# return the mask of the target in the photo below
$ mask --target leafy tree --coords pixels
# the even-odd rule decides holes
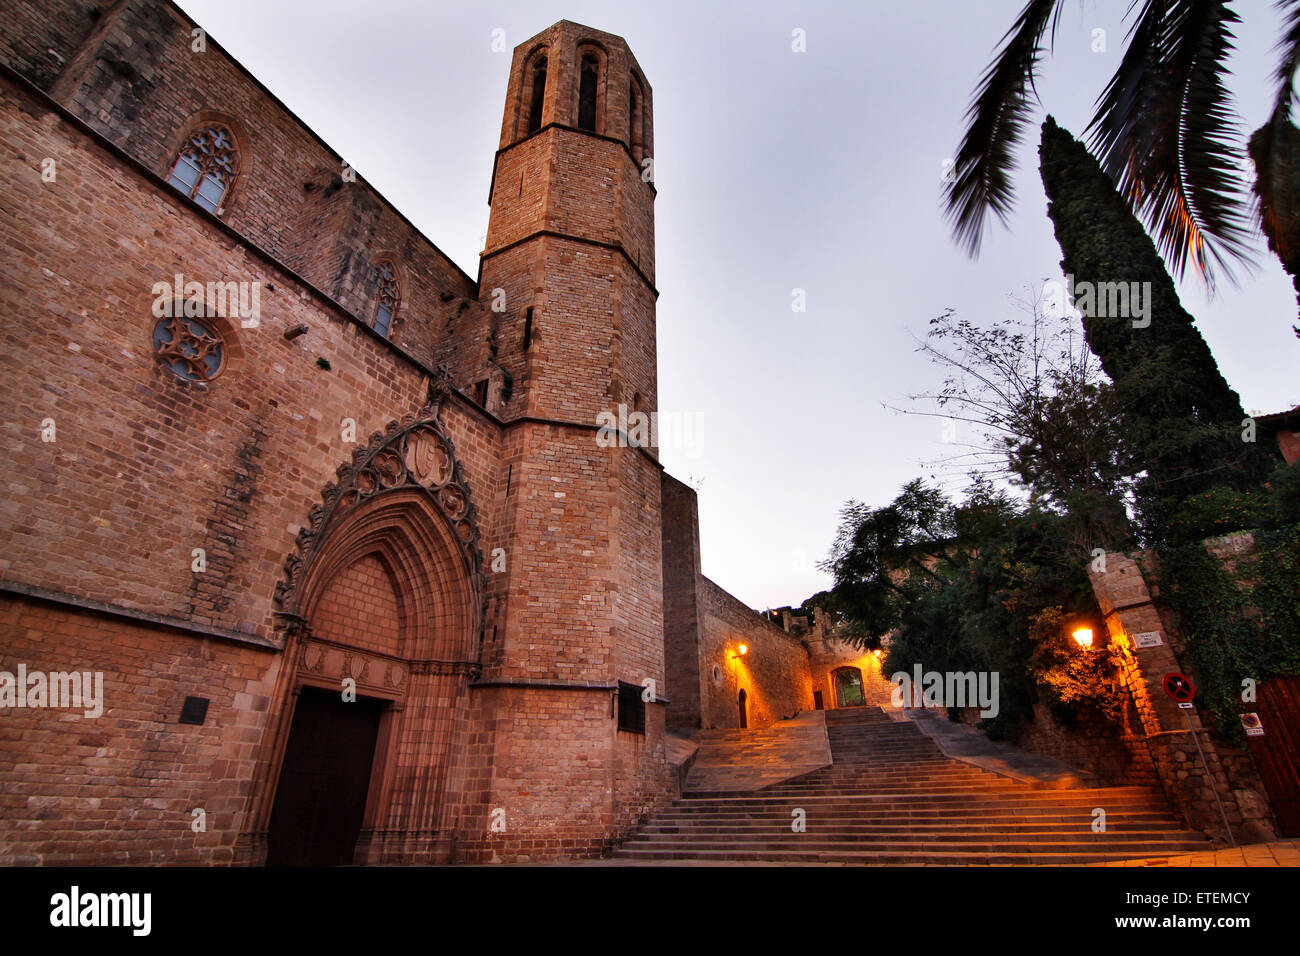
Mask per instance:
[[[1094,620],[1099,616],[1087,576],[1089,555],[1077,546],[1076,516],[1046,511],[1032,504],[1021,508],[986,483],[977,483],[962,503],[955,503],[915,480],[889,505],[874,509],[852,502],[846,507],[836,543],[825,565],[836,580],[833,592],[871,638],[861,643],[877,647],[883,634],[892,633],[884,672],[911,671],[914,666],[940,671],[996,671],[999,675],[999,713],[989,731],[997,737],[1031,714],[1034,702],[1043,700],[1068,722],[1089,711],[1104,721],[1118,717],[1113,664],[1107,652],[1082,656],[1068,646],[1066,623],[1083,614]]]
[[[1123,440],[1117,396],[1078,331],[1074,320],[1063,311],[1049,316],[1043,289],[1031,300],[1018,301],[1028,319],[1006,318],[986,326],[955,318],[952,309],[931,320],[929,333],[919,349],[949,373],[938,392],[910,395],[909,399],[932,401],[940,411],[931,413],[909,408],[909,413],[943,415],[975,426],[979,440],[958,445],[971,450],[948,461],[967,466],[985,479],[1005,478],[1028,489],[1032,498],[1056,509],[1090,507],[1097,513],[1099,533],[1107,531],[1103,545],[1112,546],[1128,532],[1125,508],[1131,476],[1138,470]]]
[[[1091,144],[1129,209],[1141,217],[1180,278],[1190,260],[1212,286],[1218,268],[1231,273],[1231,261],[1247,261],[1245,249],[1249,232],[1245,188],[1238,171],[1243,157],[1226,79],[1238,16],[1228,0],[1134,0],[1129,9],[1135,16],[1120,65],[1099,99],[1089,128]],[[1035,76],[1045,50],[1054,40],[1064,0],[1029,0],[1004,38],[1000,50],[983,75],[968,112],[966,130],[954,161],[954,175],[945,192],[945,205],[957,239],[973,254],[977,254],[990,211],[1005,223],[1013,201],[1014,152],[1030,119]],[[1275,0],[1284,19],[1276,81],[1278,103],[1290,108],[1293,80],[1300,57],[1300,0]],[[1274,216],[1270,165],[1256,163],[1265,217]]]
[[[967,564],[978,542],[1001,529],[1014,513],[1014,505],[1006,495],[985,482],[976,482],[964,504],[954,506],[940,490],[928,487],[917,478],[905,485],[893,502],[877,509],[853,500],[842,509],[840,526],[829,556],[820,566],[833,575],[836,606],[868,646],[879,646],[879,638],[898,626],[905,609],[925,591],[942,587]]]

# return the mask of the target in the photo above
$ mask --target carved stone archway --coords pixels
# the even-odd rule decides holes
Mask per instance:
[[[297,538],[276,591],[277,616],[285,639],[285,663],[273,701],[277,714],[266,737],[246,835],[248,863],[265,860],[268,832],[299,693],[306,687],[335,692],[351,687],[357,697],[383,703],[355,863],[440,863],[451,856],[458,751],[468,718],[468,685],[480,672],[484,590],[476,511],[453,445],[440,420],[440,400],[377,433],[342,466]],[[340,624],[321,609],[347,606],[346,589],[362,579],[362,568],[389,598],[383,609],[384,641],[360,634],[366,614],[358,611]]]
[[[276,587],[275,599],[282,629],[290,630],[301,621],[300,611],[304,606],[303,585],[329,538],[352,511],[365,502],[403,489],[420,490],[457,535],[466,571],[480,601],[483,593],[482,558],[476,512],[450,437],[446,435],[440,419],[441,398],[427,405],[419,414],[390,424],[384,432],[372,435],[366,446],[354,452],[351,462],[337,468],[338,481],[325,487],[322,503],[311,508],[308,526],[298,532],[294,552],[285,560],[283,580]]]

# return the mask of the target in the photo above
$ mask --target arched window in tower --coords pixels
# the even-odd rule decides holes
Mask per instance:
[[[211,124],[195,132],[183,146],[168,181],[172,185],[209,212],[216,214],[238,171],[238,155],[231,133],[223,127]]]
[[[391,262],[385,260],[377,264],[379,279],[378,301],[372,325],[374,330],[385,337],[389,336],[394,316],[400,301],[400,291],[395,269]]]
[[[531,134],[537,132],[541,126],[547,71],[547,60],[545,56],[536,58],[531,71],[531,78],[530,101],[526,133]]]
[[[585,130],[595,132],[597,121],[597,104],[599,61],[594,54],[585,54],[581,57],[578,112],[578,128]]]
[[[635,77],[629,81],[629,146],[638,163],[643,157],[644,149],[644,126],[643,97],[639,88],[639,84]]]

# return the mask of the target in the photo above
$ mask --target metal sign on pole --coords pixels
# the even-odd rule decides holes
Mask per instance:
[[[1166,693],[1175,701],[1183,712],[1202,764],[1225,826],[1228,838],[1232,846],[1237,846],[1215,782],[1210,772],[1196,732],[1191,720],[1195,690],[1193,683],[1189,678],[1179,672],[1170,672],[1163,677],[1162,685]]]

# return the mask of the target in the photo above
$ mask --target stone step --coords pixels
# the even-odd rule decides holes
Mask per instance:
[[[820,816],[814,814],[804,817],[807,827],[823,830],[871,832],[1027,832],[1051,830],[1078,833],[1091,832],[1092,818],[1082,816],[1020,815],[1004,814],[960,817],[888,815],[872,816]],[[748,831],[787,832],[795,818],[793,814],[778,816],[732,816],[722,815],[660,816],[642,828],[654,827],[665,830],[688,830],[694,832],[703,828],[720,829],[735,832]],[[1183,830],[1185,824],[1170,815],[1152,813],[1107,816],[1107,832],[1139,830]]]
[[[892,779],[882,779],[872,776],[847,776],[839,778],[820,779],[795,783],[781,783],[762,788],[762,792],[768,793],[776,791],[799,793],[832,788],[840,792],[847,789],[862,790],[873,790],[902,788],[909,789],[928,786],[977,788],[984,787],[999,789],[1025,786],[1021,782],[993,774],[943,774],[923,777],[899,777]]]
[[[1063,832],[1091,832],[1092,818],[1083,816],[1061,817],[997,815],[950,820],[946,818],[884,817],[805,817],[806,826],[823,831],[858,833],[978,833],[1001,832],[1008,833]],[[651,822],[643,825],[640,832],[716,831],[789,833],[793,816],[733,817],[698,815],[681,817],[657,817]],[[1107,818],[1107,832],[1187,832],[1179,820],[1169,814],[1131,814]]]
[[[749,829],[711,826],[657,826],[644,828],[632,842],[705,842],[723,840],[739,842],[798,841],[812,837],[819,841],[832,841],[845,844],[872,843],[976,843],[1018,841],[1028,844],[1067,842],[1087,844],[1140,842],[1144,843],[1191,842],[1198,848],[1204,848],[1204,841],[1200,834],[1178,830],[1109,828],[1105,834],[1093,834],[1087,826],[1074,829],[1059,828],[1048,830],[1037,828],[1018,829],[1006,826],[975,829],[960,827],[907,828],[903,827],[855,828],[839,826],[821,827],[810,821],[808,831],[796,834],[788,827],[767,827]]]
[[[642,861],[837,863],[1017,864],[1106,862],[1183,853],[1207,848],[1205,836],[1188,830],[1158,791],[1145,787],[1049,788],[988,772],[945,756],[915,725],[893,721],[876,707],[826,713],[833,765],[759,790],[691,792],[683,796],[640,828],[614,855],[622,859]],[[1099,806],[1107,811],[1107,832],[1094,834],[1092,811]],[[790,831],[792,809],[805,810],[806,832]]]
[[[891,781],[844,781],[842,785],[836,787],[834,781],[807,783],[799,785],[778,784],[747,792],[769,794],[776,792],[804,793],[820,790],[831,790],[835,792],[877,792],[897,790],[910,791],[925,788],[932,788],[941,790],[964,789],[968,791],[985,790],[1000,792],[1025,787],[1022,783],[1008,778],[990,775],[976,778],[938,778],[909,781],[905,780]],[[722,791],[691,791],[695,793],[717,793]]]
[[[1014,780],[994,777],[1017,792],[1021,792],[1027,797],[1035,799],[1053,798],[1062,799],[1091,799],[1100,796],[1112,799],[1135,798],[1155,799],[1163,802],[1163,796],[1153,788],[1135,787],[1059,788],[1033,788]],[[773,788],[763,788],[756,790],[731,790],[691,791],[680,798],[685,800],[706,799],[717,799],[721,795],[728,795],[733,799],[779,799],[781,794],[771,792]],[[853,788],[842,791],[844,796],[851,796],[860,791],[865,792],[867,788]],[[784,786],[778,783],[776,787]]]
[[[1127,861],[1133,859],[1130,851],[1103,852],[1082,850],[1071,852],[994,853],[943,851],[922,852],[908,851],[835,852],[823,853],[811,851],[716,849],[687,851],[639,847],[632,849],[618,849],[613,854],[614,858],[635,861],[667,860],[709,862],[715,864],[732,862],[805,864],[834,863],[865,865],[896,865],[919,864],[943,866],[966,865],[1008,865],[1012,866],[1041,865],[1054,866]]]
[[[673,805],[685,807],[730,807],[734,809],[788,808],[797,804],[821,808],[836,807],[846,809],[873,808],[893,803],[900,809],[925,807],[961,809],[983,807],[1001,808],[1049,806],[1054,807],[1100,807],[1107,810],[1149,806],[1167,809],[1167,803],[1156,795],[1136,794],[1108,794],[1103,791],[1033,790],[1026,789],[987,793],[966,792],[944,793],[925,792],[777,795],[697,793],[682,798]]]
[[[956,815],[927,813],[882,813],[867,815],[808,814],[809,825],[838,828],[863,826],[892,827],[915,829],[931,826],[949,827],[957,829],[990,828],[1013,829],[1018,826],[1059,827],[1075,829],[1090,828],[1093,821],[1090,815],[1079,814],[1073,815],[1042,813],[997,813]],[[774,815],[716,813],[712,814],[665,814],[654,817],[654,826],[683,827],[705,825],[724,827],[789,827],[793,814]],[[1108,830],[1128,827],[1181,828],[1184,824],[1169,812],[1151,811],[1107,814]]]
[[[796,807],[821,819],[842,819],[863,822],[874,822],[894,818],[912,820],[936,819],[969,820],[996,819],[1000,817],[1034,819],[1092,820],[1091,809],[1082,807],[974,807],[957,810],[925,806],[899,808],[888,805],[831,808],[793,803],[780,807],[669,807],[656,818],[702,819],[707,817],[761,819],[786,819]],[[1179,819],[1166,807],[1148,805],[1118,807],[1107,810],[1107,820],[1140,818]]]
[[[876,819],[888,816],[915,819],[927,817],[962,819],[1003,815],[1033,817],[1054,816],[1069,819],[1092,818],[1093,806],[1038,804],[992,804],[946,807],[930,804],[919,804],[903,807],[886,801],[851,804],[818,804],[807,800],[774,805],[689,804],[670,808],[663,813],[695,817],[718,815],[782,818],[789,817],[796,808],[821,818],[853,818]],[[1102,806],[1108,819],[1143,813],[1173,816],[1168,807],[1154,803]]]
[[[955,773],[889,778],[882,778],[872,775],[846,775],[838,777],[827,777],[801,781],[797,783],[779,783],[761,788],[764,793],[782,792],[799,793],[833,788],[841,792],[848,790],[887,788],[905,786],[959,786],[976,787],[987,784],[1007,784],[1023,786],[1019,781],[993,774],[974,774]]]
[[[622,848],[628,850],[662,850],[694,854],[715,851],[730,851],[759,853],[808,852],[823,854],[848,854],[864,852],[887,853],[935,853],[950,852],[999,854],[1040,853],[1072,853],[1117,852],[1137,856],[1187,852],[1204,849],[1204,841],[1192,839],[1152,839],[1136,841],[1083,841],[1060,838],[1028,844],[1011,839],[974,841],[958,844],[945,840],[914,841],[900,840],[821,840],[795,834],[788,840],[772,838],[764,840],[744,841],[727,838],[659,838],[652,840],[640,838],[626,842]]]
[[[920,787],[964,787],[968,789],[976,789],[987,786],[996,787],[1025,786],[1018,781],[992,774],[974,775],[954,774],[884,780],[873,777],[849,777],[821,779],[793,784],[782,783],[762,788],[763,793],[788,793],[795,794],[831,790],[836,792],[877,790],[902,788],[913,789]]]
[[[850,764],[838,763],[814,770],[794,779],[804,780],[844,776],[953,774],[972,773],[978,774],[986,772],[981,768],[971,764],[954,762],[946,757],[929,761],[910,760],[900,763],[884,762],[877,764]]]

